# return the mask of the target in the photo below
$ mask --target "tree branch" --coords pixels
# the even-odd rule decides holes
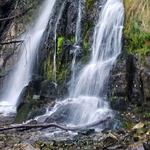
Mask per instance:
[[[1,41],[0,45],[5,45],[18,43],[23,43],[25,41],[21,40],[16,40],[14,41],[2,42]]]
[[[0,128],[0,132],[5,131],[11,130],[14,129],[21,129],[25,130],[34,129],[40,128],[44,129],[52,127],[54,127],[67,131],[75,131],[82,130],[88,128],[93,127],[97,125],[99,125],[106,122],[110,120],[110,117],[109,117],[104,120],[99,120],[90,124],[89,124],[82,126],[69,127],[64,125],[56,124],[58,123],[43,124],[38,124],[34,125],[30,124],[19,125],[7,127]]]

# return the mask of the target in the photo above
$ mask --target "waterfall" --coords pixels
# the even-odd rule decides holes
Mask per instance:
[[[121,53],[122,43],[122,34],[124,18],[124,11],[123,0],[108,0],[103,7],[102,11],[99,16],[99,17],[94,33],[91,58],[89,62],[81,71],[78,76],[77,81],[75,87],[71,89],[72,96],[62,101],[58,101],[54,107],[51,111],[44,115],[48,115],[51,117],[56,114],[59,116],[67,115],[65,122],[69,124],[76,125],[84,125],[98,120],[102,120],[108,116],[112,117],[113,115],[112,111],[109,107],[107,100],[107,94],[105,89],[107,81],[109,78],[110,71],[112,67],[116,60],[117,56]],[[61,114],[66,113],[63,115]]]
[[[81,26],[82,12],[82,8],[81,4],[82,0],[79,0],[78,5],[78,15],[76,25],[76,26],[75,41],[73,53],[73,57],[71,67],[72,76],[71,79],[71,85],[70,87],[71,89],[74,88],[75,84],[75,78],[76,66],[75,68],[77,54],[80,50],[81,33]],[[72,92],[70,92],[70,97],[72,94]]]
[[[106,98],[105,86],[109,77],[110,70],[111,70],[114,63],[118,55],[120,54],[122,46],[122,35],[124,16],[124,12],[123,1],[121,0],[107,0],[107,1],[101,13],[97,24],[95,28],[94,35],[94,39],[92,47],[92,53],[90,62],[83,69],[79,75],[77,82],[77,83],[74,89],[72,89],[74,92],[74,96],[73,94],[74,99],[69,103],[75,103],[77,106],[75,110],[71,111],[72,117],[71,122],[74,124],[80,124],[89,123],[93,121],[95,121],[99,119],[102,119],[108,116],[112,113],[110,109],[109,108],[108,102],[105,100]]]
[[[0,108],[0,113],[3,113],[1,114],[6,115],[11,113],[15,113],[19,99],[19,97],[23,89],[27,86],[30,81],[32,77],[32,74],[34,62],[37,54],[44,31],[45,31],[48,24],[49,20],[51,14],[56,0],[45,0],[42,5],[39,12],[39,15],[35,21],[33,26],[31,26],[27,32],[23,34],[22,39],[24,41],[20,49],[21,52],[20,57],[8,81],[6,81],[6,89],[4,93],[1,97]]]
[[[53,58],[53,79],[55,83],[56,87],[57,85],[57,81],[56,77],[57,67],[56,61],[57,51],[57,30],[59,22],[62,16],[63,10],[64,10],[65,0],[62,5],[57,19],[54,31],[55,33],[54,38],[55,42],[55,46]]]

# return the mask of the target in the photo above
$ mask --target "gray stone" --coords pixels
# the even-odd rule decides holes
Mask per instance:
[[[54,98],[54,100],[57,96],[57,91],[58,93],[56,85],[54,82],[47,80],[46,80],[41,83],[41,87],[40,96],[47,98]]]

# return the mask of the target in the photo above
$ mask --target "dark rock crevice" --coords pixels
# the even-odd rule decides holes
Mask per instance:
[[[148,66],[144,64],[140,64],[139,60],[134,56],[133,55],[121,54],[118,58],[117,62],[116,63],[111,72],[110,78],[109,81],[108,96],[109,98],[113,109],[119,110],[121,109],[122,110],[126,109],[129,104],[139,105],[140,106],[144,104],[145,103],[149,104],[149,95],[150,91],[148,86],[149,80],[149,68]],[[149,62],[146,63],[149,64]],[[121,107],[124,106],[124,108]]]

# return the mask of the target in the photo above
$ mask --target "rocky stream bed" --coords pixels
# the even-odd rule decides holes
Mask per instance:
[[[131,105],[127,110],[121,113],[121,115],[115,115],[119,117],[114,118],[114,122],[118,122],[114,129],[110,128],[104,130],[100,132],[96,132],[92,129],[78,131],[78,132],[65,131],[58,129],[54,128],[50,128],[41,130],[42,129],[20,130],[12,130],[0,132],[0,149],[5,150],[150,150],[150,119],[145,117],[140,108],[141,107],[136,107],[137,109],[135,110],[135,105]],[[7,121],[7,125],[4,125],[1,117],[1,127],[9,126],[11,120],[13,123],[13,118],[5,120],[5,124]]]

